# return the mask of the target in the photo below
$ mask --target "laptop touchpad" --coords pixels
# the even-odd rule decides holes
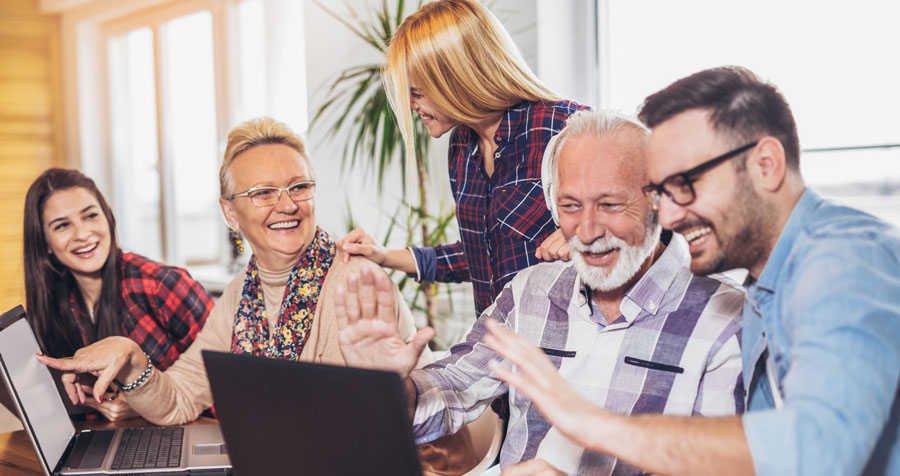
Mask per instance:
[[[218,455],[227,454],[227,452],[224,444],[221,443],[217,444],[198,444],[193,446],[193,455],[201,456],[212,455]]]

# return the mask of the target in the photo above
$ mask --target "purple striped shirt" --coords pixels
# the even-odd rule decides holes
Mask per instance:
[[[413,429],[420,443],[455,431],[480,416],[494,398],[508,391],[507,386],[492,375],[486,362],[501,358],[482,343],[485,319],[493,318],[544,349],[563,377],[594,404],[620,414],[654,413],[717,416],[743,412],[743,392],[740,335],[744,290],[730,281],[692,275],[686,241],[674,233],[665,251],[642,278],[627,292],[619,308],[622,314],[609,325],[596,312],[572,262],[543,263],[521,271],[476,322],[464,342],[451,348],[451,356],[410,374],[419,394]],[[550,425],[526,397],[512,389],[510,393],[510,420],[501,455],[501,466],[505,468],[527,459],[541,458],[568,474],[639,474],[637,470],[613,458],[577,447]]]

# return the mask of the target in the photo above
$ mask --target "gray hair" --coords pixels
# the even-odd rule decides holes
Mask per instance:
[[[555,194],[555,190],[558,186],[558,156],[564,145],[571,139],[589,136],[597,138],[609,137],[629,129],[633,130],[638,133],[641,140],[642,146],[646,146],[651,131],[635,117],[615,111],[602,110],[582,110],[571,115],[567,120],[565,128],[557,135],[550,140],[545,150],[542,163],[542,180],[545,199],[555,222],[559,223]]]

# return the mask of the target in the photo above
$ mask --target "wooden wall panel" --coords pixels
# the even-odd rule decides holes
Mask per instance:
[[[59,17],[52,15],[44,15],[39,12],[39,0],[1,0],[0,5],[0,244],[0,313],[24,301],[22,250],[22,216],[25,193],[32,180],[48,167],[62,165],[62,115],[60,97]]]

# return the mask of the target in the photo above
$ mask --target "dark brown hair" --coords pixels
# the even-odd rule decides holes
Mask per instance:
[[[73,314],[68,305],[70,296],[74,291],[81,315],[86,315],[87,308],[73,275],[55,256],[49,253],[43,226],[43,215],[46,202],[55,192],[75,188],[83,188],[95,196],[108,222],[111,242],[109,255],[101,270],[102,285],[100,297],[95,305],[94,314],[98,318],[93,338],[98,340],[111,335],[122,335],[122,321],[120,305],[120,268],[121,252],[118,247],[115,230],[115,220],[111,210],[93,180],[77,170],[52,168],[42,173],[31,185],[26,196],[24,211],[24,262],[27,316],[37,335],[44,353],[54,357],[70,356],[84,344]]]
[[[784,147],[787,165],[794,171],[799,171],[799,141],[796,125],[789,105],[775,86],[761,79],[748,69],[736,66],[723,66],[702,71],[676,81],[662,90],[646,98],[638,117],[651,129],[682,112],[694,109],[708,110],[710,114],[710,121],[715,130],[731,137],[737,147],[767,135],[777,138]]]

